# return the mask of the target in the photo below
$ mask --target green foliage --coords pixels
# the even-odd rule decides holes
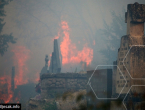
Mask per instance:
[[[55,101],[51,102],[49,102],[44,105],[43,109],[46,110],[57,110],[57,106]]]
[[[3,34],[5,35],[0,35],[0,52],[1,56],[5,54],[3,53],[8,50],[6,49],[9,47],[8,43],[11,42],[12,43],[16,43],[16,39],[11,35],[13,34],[7,35]]]
[[[1,34],[3,27],[5,24],[4,22],[3,24],[3,20],[4,19],[0,18],[0,55],[3,56],[4,54],[4,52],[6,52],[8,47],[9,47],[8,43],[14,43],[12,44],[16,43],[16,38],[13,37],[12,34],[8,35],[4,34],[4,35]],[[4,9],[5,4],[6,5],[11,1],[13,0],[1,0],[0,3],[0,17],[2,17],[6,16]]]
[[[11,0],[1,0],[0,3],[0,16],[5,16],[4,6],[8,4],[9,4],[9,2],[13,1]]]

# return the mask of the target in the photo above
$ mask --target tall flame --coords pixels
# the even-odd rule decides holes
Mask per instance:
[[[28,69],[26,63],[26,62],[29,58],[30,50],[23,46],[17,46],[11,51],[14,52],[14,58],[13,56],[14,60],[14,64],[17,68],[18,71],[16,71],[15,80],[14,78],[15,82],[15,87],[16,89],[18,84],[19,85],[26,84],[28,81],[28,77],[25,75],[28,73]]]
[[[90,64],[93,58],[93,49],[89,48],[87,44],[88,43],[86,43],[81,51],[78,51],[76,46],[75,44],[71,42],[71,40],[69,36],[69,30],[70,30],[67,22],[66,21],[62,21],[61,23],[61,27],[64,37],[63,35],[63,40],[60,45],[60,48],[62,56],[62,65],[69,64],[67,63],[72,63],[76,64],[77,62],[77,64],[81,62],[81,61],[86,62],[87,66]]]
[[[18,85],[22,85],[28,83],[28,80],[30,80],[28,76],[27,77],[28,69],[26,63],[28,61],[30,54],[30,50],[23,46],[16,46],[12,51],[14,54],[13,58],[14,60],[14,65],[16,70],[14,79],[15,89],[16,89]],[[0,77],[0,102],[8,103],[13,102],[13,103],[17,103],[19,102],[20,94],[20,93],[14,96],[14,91],[12,91],[11,84],[11,76],[5,75]],[[38,71],[36,75],[35,73],[34,79],[30,81],[37,83],[36,82],[40,81],[39,80],[39,73]]]

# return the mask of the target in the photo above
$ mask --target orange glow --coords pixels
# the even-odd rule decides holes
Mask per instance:
[[[66,21],[62,21],[61,23],[61,27],[63,35],[63,39],[60,45],[60,48],[62,56],[62,65],[64,65],[70,63],[79,64],[81,61],[86,62],[87,66],[90,64],[93,58],[93,49],[89,48],[87,44],[86,43],[81,51],[78,51],[76,46],[73,42],[72,44],[70,37],[69,39],[69,30],[70,30],[67,22]]]
[[[22,46],[18,46],[16,47],[11,51],[14,52],[14,58],[13,56],[14,62],[15,67],[16,65],[16,69],[15,80],[14,78],[15,82],[15,87],[16,89],[18,84],[19,85],[26,84],[28,81],[28,77],[26,76],[28,72],[28,68],[27,67],[26,62],[29,58],[30,49],[29,51],[26,47]]]
[[[11,78],[8,76],[4,76],[0,77],[0,87],[1,85],[0,90],[0,97],[1,95],[0,100],[3,101],[5,102],[3,103],[10,103],[8,102],[12,101],[13,93],[11,90]]]
[[[28,82],[28,78],[26,76],[27,72],[28,74],[28,69],[26,65],[26,61],[28,60],[30,51],[23,46],[18,46],[16,47],[11,51],[14,52],[14,56],[13,56],[15,68],[16,69],[14,81],[15,87],[16,89],[18,85],[26,84]],[[14,94],[11,87],[11,76],[5,75],[1,77],[0,78],[0,97],[1,95],[0,100],[3,101],[5,102],[3,103],[9,103],[16,102],[14,103],[18,102],[17,103],[19,102],[20,92],[17,96],[17,97],[12,95],[14,95]]]

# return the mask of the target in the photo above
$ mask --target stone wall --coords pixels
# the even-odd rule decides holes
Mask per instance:
[[[40,79],[41,79],[41,97],[44,98],[48,98],[52,97],[52,98],[59,94],[61,94],[67,91],[73,90],[74,91],[82,90],[88,88],[86,87],[87,85],[87,76],[86,74],[70,73],[59,73],[57,74],[43,74]]]

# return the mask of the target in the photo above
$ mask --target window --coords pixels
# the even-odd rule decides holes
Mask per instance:
[[[124,84],[121,86],[124,87],[126,85]]]
[[[123,65],[123,70],[126,70],[124,66]]]
[[[123,76],[120,76],[120,79],[123,79]]]
[[[123,56],[125,54],[122,52],[120,52],[120,56]]]
[[[123,62],[120,62],[120,65],[123,65]]]

